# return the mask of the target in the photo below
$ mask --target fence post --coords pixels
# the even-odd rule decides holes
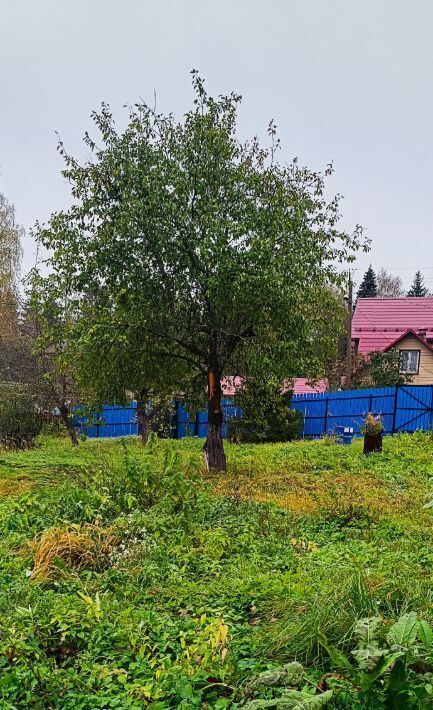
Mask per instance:
[[[428,431],[431,431],[432,427],[431,426],[432,422],[433,404],[433,388],[430,384],[429,388],[430,390],[430,399],[429,412]]]
[[[329,406],[329,400],[327,396],[326,399],[326,404],[324,422],[324,430],[322,433],[326,434],[327,432],[328,417],[329,409],[328,404]]]
[[[392,429],[392,433],[395,433],[396,416],[397,412],[398,392],[399,390],[398,385],[395,387],[394,404],[393,418]]]

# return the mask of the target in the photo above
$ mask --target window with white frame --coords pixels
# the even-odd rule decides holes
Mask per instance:
[[[419,370],[420,350],[400,350],[400,365],[399,369],[400,373],[411,374],[417,374]]]

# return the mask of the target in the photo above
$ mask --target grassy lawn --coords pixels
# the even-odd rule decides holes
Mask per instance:
[[[317,687],[324,689],[323,677],[342,664],[328,649],[334,646],[348,655],[355,648],[354,623],[364,617],[381,617],[384,629],[403,614],[416,611],[420,620],[433,620],[433,512],[423,507],[433,496],[433,437],[419,433],[386,438],[383,454],[364,458],[359,440],[347,448],[324,441],[268,445],[227,446],[228,473],[205,475],[199,440],[153,442],[145,451],[135,440],[87,441],[72,450],[67,440],[43,437],[38,448],[20,453],[0,453],[0,708],[138,708],[315,707]],[[393,706],[384,694],[385,680],[367,697],[340,669],[325,682],[332,693],[328,707],[431,707],[431,699],[401,700]],[[248,691],[248,683],[258,674],[296,660],[304,665],[302,684],[306,705],[281,704],[281,690],[263,687]],[[422,674],[430,673],[429,656],[424,653]]]

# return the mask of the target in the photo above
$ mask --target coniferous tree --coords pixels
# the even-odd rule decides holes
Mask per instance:
[[[359,288],[357,296],[360,298],[377,297],[377,289],[376,276],[371,264],[364,275],[363,280]]]
[[[407,294],[408,297],[424,297],[428,295],[428,290],[424,283],[424,278],[419,270],[415,275],[413,283],[410,289]]]

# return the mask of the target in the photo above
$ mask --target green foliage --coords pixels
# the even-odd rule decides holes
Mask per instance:
[[[319,708],[327,706],[333,695],[333,691],[326,691],[316,696],[315,690],[306,687],[306,675],[303,666],[297,662],[292,662],[280,668],[263,672],[252,678],[245,687],[243,691],[243,698],[238,705],[246,710],[252,710],[264,708],[286,709],[291,708],[312,708]],[[279,694],[272,698],[266,698],[250,699],[252,695],[269,688],[278,689]]]
[[[365,273],[357,294],[357,298],[377,297],[377,291],[376,276],[371,264]]]
[[[43,417],[37,406],[32,395],[23,388],[11,385],[2,385],[0,388],[0,446],[12,449],[20,449],[32,446],[36,437],[41,431],[43,423]]]
[[[273,708],[276,710],[304,710],[327,707],[333,695],[333,691],[326,691],[318,695],[314,695],[292,690],[283,691],[281,697],[268,700],[262,699],[253,700],[247,703],[243,707],[247,710],[259,710],[262,708]]]
[[[377,387],[389,387],[407,384],[413,381],[413,376],[409,373],[400,373],[400,355],[398,350],[393,349],[386,352],[372,352],[369,357],[368,372],[368,376],[371,381],[372,386]]]
[[[321,638],[321,643],[329,654],[333,667],[342,673],[341,678],[348,681],[356,691],[365,707],[414,708],[430,706],[433,701],[432,647],[433,633],[428,623],[424,621],[418,621],[416,613],[403,614],[392,626],[387,625],[381,617],[363,619],[355,624],[353,635],[358,647],[351,652],[356,662],[355,667],[344,654],[329,645],[325,637]]]
[[[232,417],[228,423],[228,434],[230,439],[235,442],[269,442],[288,441],[298,438],[302,430],[303,422],[302,415],[294,410],[290,409],[291,392],[281,393],[281,386],[276,381],[268,380],[248,381],[235,398],[236,405],[241,412],[240,416]]]
[[[120,440],[121,456],[115,463],[105,461],[101,466],[93,470],[90,481],[88,470],[76,475],[76,486],[64,497],[60,497],[59,502],[61,517],[66,517],[76,521],[92,522],[96,520],[100,522],[110,520],[118,515],[139,509],[143,510],[161,503],[166,509],[169,504],[173,513],[182,511],[185,507],[198,505],[202,487],[201,480],[197,475],[195,464],[186,464],[182,471],[178,455],[167,450],[161,460],[155,460],[154,455],[156,445],[156,436],[151,433],[145,457],[133,456],[124,440]]]
[[[408,297],[424,297],[429,295],[428,290],[424,283],[424,278],[419,270],[415,275],[413,283],[410,289],[407,294]]]
[[[326,691],[315,695],[315,689],[306,687],[306,676],[303,666],[297,662],[292,662],[280,668],[263,672],[252,678],[245,687],[243,691],[243,698],[238,705],[245,710],[259,710],[263,708],[276,708],[274,710],[312,708],[319,708],[327,706],[333,695],[333,691]],[[264,698],[250,699],[252,695],[271,688],[276,688],[279,694],[272,698]]]

